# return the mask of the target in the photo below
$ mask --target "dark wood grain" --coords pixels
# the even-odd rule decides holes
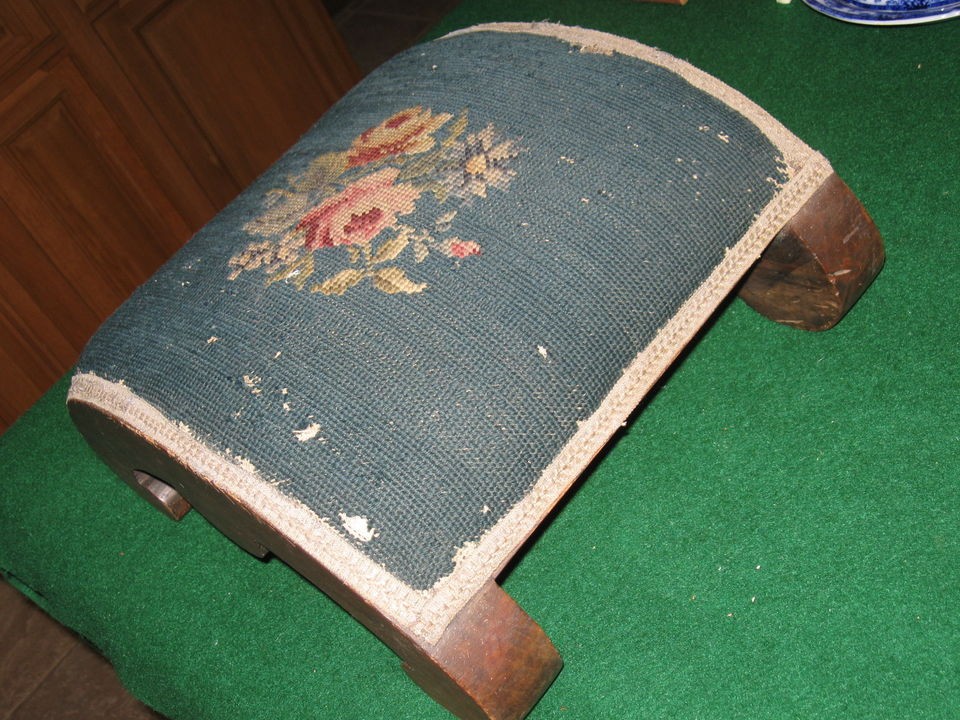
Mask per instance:
[[[32,287],[39,295],[48,284],[61,278],[68,282],[102,320],[184,242],[190,231],[163,197],[115,122],[82,77],[74,61],[64,56],[47,66],[0,103],[0,191],[6,204],[59,274],[33,277]],[[20,266],[19,273],[30,273],[30,268]]]
[[[454,619],[439,642],[428,650],[429,659],[418,663],[404,662],[404,669],[413,680],[456,716],[465,720],[521,720],[549,687],[562,668],[562,659],[544,631],[491,579],[487,584]]]
[[[78,641],[37,689],[9,716],[9,720],[89,720],[93,718],[104,719],[143,720],[164,720],[161,716],[139,701],[124,689],[109,662],[92,649]]]
[[[279,3],[226,0],[140,0],[113,6],[95,21],[96,30],[134,82],[188,165],[220,207],[268,166],[359,78],[327,16],[305,0],[289,0]]]
[[[133,478],[135,485],[131,484],[143,498],[156,508],[174,520],[181,520],[192,507],[177,490],[161,480],[145,472],[138,470],[133,470]]]
[[[884,246],[878,230],[862,204],[838,176],[833,173],[777,235],[741,286],[740,295],[755,310],[777,322],[808,330],[824,330],[833,327],[853,306],[880,271],[884,262]]]
[[[279,533],[266,521],[181,465],[177,460],[121,422],[84,403],[71,400],[69,407],[71,416],[86,439],[121,479],[143,496],[145,487],[136,478],[144,473],[163,482],[236,543],[258,557],[274,554],[327,594],[376,635],[399,656],[407,673],[435,700],[465,720],[518,720],[528,713],[559,672],[563,661],[545,633],[491,578],[484,588],[462,609],[436,644],[430,644],[398,627],[326,568],[322,557],[315,556],[300,545]]]
[[[69,368],[96,327],[196,231],[288,147],[360,77],[321,3],[304,0],[265,2],[258,0],[6,0],[0,10],[0,224],[5,229],[0,249],[0,376],[0,432]]]

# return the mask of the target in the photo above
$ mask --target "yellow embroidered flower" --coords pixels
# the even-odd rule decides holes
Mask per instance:
[[[474,197],[486,198],[489,187],[505,190],[516,173],[509,166],[511,160],[517,157],[520,151],[512,140],[497,139],[493,125],[489,125],[478,133],[468,134],[465,141],[457,143],[452,147],[453,161],[442,183],[452,195],[467,199]]]
[[[348,152],[348,167],[355,167],[391,156],[423,153],[433,148],[435,144],[433,133],[451,119],[452,115],[448,113],[433,114],[430,110],[417,106],[400,111],[376,126],[367,130],[356,139]]]

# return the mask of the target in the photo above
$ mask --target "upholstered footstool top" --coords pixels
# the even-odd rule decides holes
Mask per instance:
[[[833,174],[827,162],[749,100],[705,73],[654,49],[598,32],[540,23],[478,26],[411,49],[375,72],[325,115],[286,155],[186,245],[103,326],[81,358],[69,398],[79,425],[128,481],[176,516],[192,504],[248,549],[283,557],[352,610],[407,660],[434,652],[455,620],[502,569],[775,237]]]

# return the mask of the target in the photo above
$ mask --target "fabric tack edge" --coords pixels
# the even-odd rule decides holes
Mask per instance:
[[[528,34],[552,38],[569,43],[584,53],[612,54],[617,53],[638,59],[661,67],[680,76],[691,85],[713,96],[748,119],[761,130],[782,153],[785,162],[791,171],[799,167],[813,150],[762,107],[722,81],[688,62],[658,49],[627,38],[596,30],[547,22],[494,22],[475,25],[451,32],[441,37],[438,41],[477,32]]]
[[[202,480],[218,490],[279,534],[301,546],[353,590],[368,600],[394,624],[432,642],[438,639],[449,620],[438,622],[422,613],[429,591],[418,591],[408,586],[364,555],[339,535],[337,531],[301,502],[284,494],[261,476],[255,467],[245,458],[222,454],[195,437],[189,427],[168,417],[122,382],[110,381],[88,371],[73,375],[67,397],[68,402],[81,402],[97,409],[149,440]]]

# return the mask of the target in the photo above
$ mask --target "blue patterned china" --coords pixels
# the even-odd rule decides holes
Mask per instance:
[[[903,25],[924,23],[948,19],[960,15],[960,0],[802,0],[810,7],[833,18],[853,23],[868,25]]]

